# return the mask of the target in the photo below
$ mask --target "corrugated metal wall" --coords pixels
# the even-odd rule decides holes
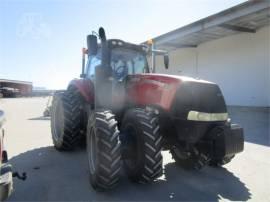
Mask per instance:
[[[200,45],[196,48],[191,48],[179,49],[170,53],[170,67],[168,71],[164,69],[163,61],[162,57],[157,59],[157,72],[197,77],[215,82],[219,84],[222,90],[228,105],[249,106],[266,106],[270,107],[270,26],[261,29],[254,33],[243,33],[208,42]]]

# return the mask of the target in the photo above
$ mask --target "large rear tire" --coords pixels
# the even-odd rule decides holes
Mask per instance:
[[[88,119],[87,134],[87,150],[88,162],[90,174],[90,182],[93,188],[99,191],[104,191],[113,188],[119,181],[121,165],[120,161],[121,157],[119,136],[119,132],[117,126],[117,122],[115,119],[113,114],[109,111],[103,111],[94,111],[90,114],[90,118]]]
[[[82,137],[81,129],[82,125],[82,102],[80,97],[79,97],[77,89],[74,87],[70,87],[68,90],[54,93],[51,110],[51,129],[53,144],[57,150],[71,150],[78,144]]]
[[[124,166],[130,179],[134,181],[142,183],[146,183],[152,181],[156,178],[162,175],[162,156],[161,152],[162,148],[162,137],[159,131],[159,127],[158,116],[152,111],[147,111],[143,109],[137,108],[128,110],[125,115],[123,121],[121,128],[121,141],[123,150],[122,154],[123,158]]]

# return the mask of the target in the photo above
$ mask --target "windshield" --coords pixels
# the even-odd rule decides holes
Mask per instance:
[[[113,72],[114,77],[118,80],[122,80],[124,78],[128,75],[144,73],[149,73],[148,64],[145,56],[143,53],[133,50],[121,48],[113,48],[111,52],[111,65]]]

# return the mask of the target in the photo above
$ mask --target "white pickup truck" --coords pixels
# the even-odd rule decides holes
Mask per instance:
[[[13,189],[12,172],[12,168],[10,164],[8,163],[8,159],[6,150],[4,148],[4,132],[3,125],[5,121],[4,112],[0,110],[0,201],[4,201],[5,199],[9,197]]]

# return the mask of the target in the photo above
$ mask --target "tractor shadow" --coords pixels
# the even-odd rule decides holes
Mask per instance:
[[[151,184],[143,185],[130,182],[123,171],[120,184],[112,190],[105,192],[97,192],[93,190],[88,181],[88,170],[85,149],[79,149],[73,152],[58,152],[52,147],[42,147],[22,153],[10,159],[10,161],[13,165],[14,171],[27,172],[27,178],[25,182],[14,178],[14,186],[15,190],[8,201],[121,201],[193,201],[217,201],[221,198],[235,201],[245,201],[250,199],[251,195],[248,189],[243,182],[232,173],[226,169],[222,169],[206,168],[201,171],[187,171],[178,167],[173,163],[166,164],[164,168],[164,176]]]

